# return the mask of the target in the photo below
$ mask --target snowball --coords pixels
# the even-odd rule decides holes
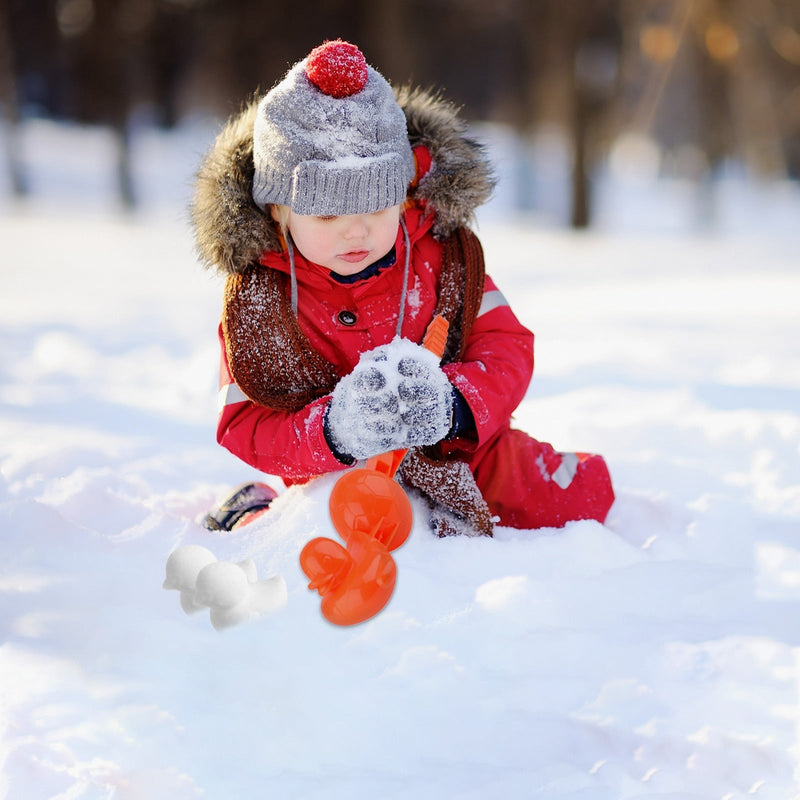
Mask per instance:
[[[186,545],[177,549],[170,554],[166,566],[166,577],[162,588],[169,590],[185,590],[194,589],[199,572],[210,563],[215,562],[216,558],[210,550],[198,545]]]

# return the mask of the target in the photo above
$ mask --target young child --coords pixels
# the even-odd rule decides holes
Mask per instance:
[[[481,245],[467,226],[476,208],[490,197],[494,181],[482,147],[468,137],[452,106],[428,92],[392,89],[352,43],[326,42],[293,67],[273,89],[229,122],[200,166],[192,215],[201,258],[227,276],[221,326],[221,404],[217,440],[249,465],[292,484],[351,467],[357,460],[398,448],[411,448],[398,473],[405,487],[420,492],[431,509],[431,527],[440,535],[459,532],[491,535],[494,524],[526,529],[561,525],[576,519],[604,520],[614,497],[608,470],[601,456],[559,452],[510,426],[511,415],[526,393],[533,370],[533,336],[516,318],[502,293],[485,273]],[[449,321],[447,349],[441,363],[418,344],[436,313]]]

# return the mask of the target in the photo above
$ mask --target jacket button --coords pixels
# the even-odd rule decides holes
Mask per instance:
[[[358,318],[354,312],[348,310],[344,310],[338,313],[338,319],[340,323],[346,326],[354,326]]]

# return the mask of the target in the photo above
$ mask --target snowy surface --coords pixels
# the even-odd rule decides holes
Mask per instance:
[[[61,174],[41,172],[36,202],[0,208],[0,527],[0,798],[150,800],[196,798],[473,798],[781,800],[798,797],[800,638],[800,237],[785,220],[798,218],[795,192],[766,204],[744,193],[723,234],[614,231],[577,235],[486,215],[480,228],[492,275],[537,337],[537,374],[517,417],[518,425],[564,449],[590,449],[607,455],[619,497],[606,526],[582,521],[559,531],[499,531],[495,539],[435,539],[419,525],[395,555],[399,584],[387,609],[366,624],[342,629],[326,624],[299,568],[298,553],[308,538],[335,535],[326,514],[331,477],[285,492],[255,525],[234,536],[206,533],[193,522],[218,497],[254,474],[214,443],[219,281],[197,268],[183,213],[171,197],[130,219],[118,216],[99,182],[69,203],[69,162]],[[176,592],[162,589],[168,555],[183,544],[207,547],[219,561],[254,563],[259,578],[282,575],[289,593],[285,607],[218,632],[205,614],[185,615]],[[154,176],[165,153],[192,163],[193,150],[153,141],[146,163]],[[649,207],[674,208],[673,223],[683,211],[660,195]]]

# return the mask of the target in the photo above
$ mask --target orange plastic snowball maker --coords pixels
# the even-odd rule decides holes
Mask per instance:
[[[309,588],[318,590],[322,598],[321,609],[323,615],[328,621],[341,626],[353,625],[366,620],[378,613],[390,599],[396,582],[396,564],[384,545],[363,532],[354,531],[348,539],[346,549],[333,540],[322,537],[311,540],[303,549],[300,558],[301,568],[311,580]]]
[[[369,619],[383,609],[392,595],[396,580],[396,566],[390,552],[403,544],[409,536],[413,522],[412,508],[408,498],[393,476],[408,451],[401,449],[370,458],[363,469],[354,469],[341,476],[332,489],[329,505],[331,519],[345,546],[323,536],[307,542],[300,555],[300,565],[310,582],[307,588],[320,592],[322,616],[336,625],[353,625]],[[446,345],[448,322],[438,315],[429,327],[422,345],[441,357]]]
[[[403,490],[388,471],[384,471],[387,462],[370,459],[365,468],[350,471],[339,479],[331,492],[329,504],[331,518],[335,528],[346,542],[351,531],[361,531],[380,541],[390,552],[404,543],[410,533],[413,521],[411,505]]]

